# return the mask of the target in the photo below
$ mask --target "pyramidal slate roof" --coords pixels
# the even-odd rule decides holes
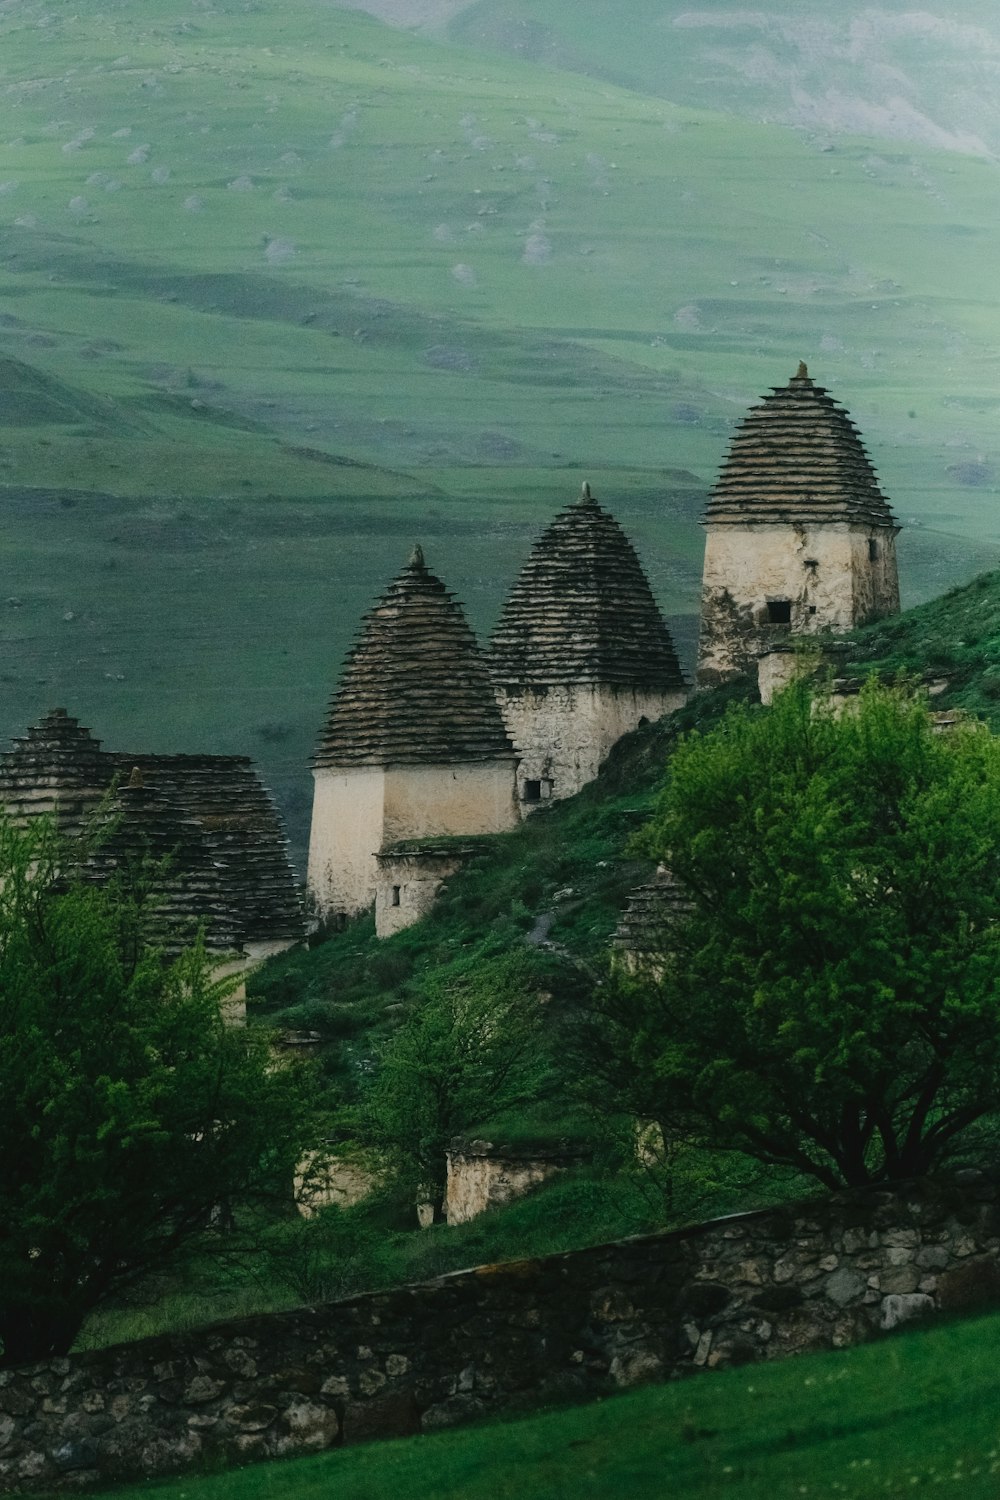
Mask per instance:
[[[76,836],[88,830],[83,875],[100,883],[117,871],[137,870],[144,858],[160,862],[147,901],[151,938],[172,952],[189,942],[199,924],[205,923],[207,946],[228,953],[248,943],[292,942],[304,936],[304,919],[279,815],[250,760],[239,756],[123,754],[104,751],[89,731],[63,709],[55,709],[0,755],[0,802],[17,818],[52,812],[63,835]]]
[[[428,569],[419,546],[364,621],[333,697],[315,760],[316,767],[405,764],[450,764],[514,758],[514,752],[496,703],[487,665],[458,601]]]
[[[805,522],[844,521],[891,528],[897,525],[858,430],[846,410],[809,376],[806,365],[802,362],[787,386],[774,388],[761,404],[752,408],[738,426],[722,471],[711,495],[705,518],[709,524],[745,524],[749,522]]]
[[[691,901],[670,871],[661,864],[652,880],[634,889],[631,893],[612,938],[612,946],[620,952],[638,957],[650,957],[663,952],[665,930],[684,920],[691,910]]]
[[[579,499],[563,509],[539,537],[508,598],[490,646],[494,679],[500,688],[515,689],[571,684],[603,685],[675,693],[686,689],[672,640],[635,551],[618,522],[594,497],[586,484]]]

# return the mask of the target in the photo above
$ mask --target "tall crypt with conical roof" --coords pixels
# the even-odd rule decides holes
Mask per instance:
[[[847,412],[811,379],[803,363],[787,386],[777,387],[741,421],[707,508],[698,674],[700,684],[710,685],[756,669],[757,658],[792,636],[846,631],[900,610],[895,541],[899,530],[858,431]]]
[[[548,799],[571,796],[593,778],[614,744],[645,719],[655,721],[683,703],[687,691],[667,625],[658,609],[635,550],[613,516],[603,509],[585,484],[580,499],[563,509],[538,539],[506,603],[491,643],[490,660],[501,711],[520,758],[518,788],[523,812]]]
[[[495,700],[487,666],[459,603],[427,568],[419,546],[364,621],[333,698],[314,764],[315,787],[308,865],[308,888],[321,920],[363,912],[376,897],[376,921],[383,934],[420,916],[433,895],[424,879],[419,904],[410,910],[417,896],[403,879],[379,883],[379,860],[395,852],[415,876],[427,876],[435,888],[440,874],[440,850],[399,849],[400,842],[501,832],[516,825],[515,754]],[[379,910],[382,905],[396,908],[397,916]]]

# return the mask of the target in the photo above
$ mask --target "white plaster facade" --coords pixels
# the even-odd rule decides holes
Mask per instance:
[[[727,523],[707,526],[699,652],[699,679],[707,684],[756,669],[756,660],[768,646],[790,636],[845,632],[900,609],[894,528],[841,521],[786,523],[756,520],[745,525]]]
[[[315,788],[307,877],[309,891],[321,920],[336,915],[354,916],[369,908],[375,900],[378,880],[377,854],[386,846],[402,840],[499,833],[514,827],[519,819],[515,791],[515,762],[509,757],[495,760],[437,765],[362,766],[345,768],[319,767],[314,770]]]
[[[595,777],[616,742],[645,720],[653,722],[684,704],[684,692],[666,693],[606,685],[568,684],[518,690],[497,687],[498,701],[507,729],[520,757],[517,775],[518,796],[525,814],[547,800],[572,796]]]
[[[375,903],[376,936],[386,938],[420,920],[430,912],[444,881],[458,870],[464,861],[463,854],[456,852],[451,854],[433,850],[416,850],[404,852],[391,851],[378,854]]]

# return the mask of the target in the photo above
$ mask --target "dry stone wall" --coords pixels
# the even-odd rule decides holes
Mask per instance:
[[[586,1399],[643,1381],[670,1379],[703,1369],[852,1344],[939,1309],[953,1311],[1000,1299],[1000,1177],[968,1173],[897,1189],[850,1193],[539,1260],[477,1268],[422,1285],[49,1361],[29,1368],[0,1372],[0,1488],[50,1491],[324,1449],[334,1445],[443,1428],[489,1414],[557,1401]]]

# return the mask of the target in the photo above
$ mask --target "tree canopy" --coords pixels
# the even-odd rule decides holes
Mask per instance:
[[[365,1100],[364,1129],[369,1139],[382,1150],[401,1178],[434,1204],[436,1217],[443,1213],[447,1149],[454,1135],[535,1098],[549,1065],[543,1049],[538,986],[527,955],[516,952],[456,967],[453,978],[430,985],[419,1005],[382,1050],[378,1068]]]
[[[91,1308],[168,1258],[239,1205],[274,1191],[289,1199],[293,1163],[316,1131],[308,1081],[302,1069],[273,1067],[265,1035],[225,1025],[220,1007],[228,987],[213,980],[207,955],[199,944],[172,963],[142,943],[140,910],[123,888],[96,889],[65,875],[71,859],[44,820],[25,830],[0,817],[0,1245],[0,1363],[15,1364],[66,1352]]]
[[[680,913],[663,927],[655,972],[611,983],[595,1031],[626,1107],[671,1129],[696,1125],[711,1141],[811,1174],[832,1186],[915,1176],[933,1167],[973,1122],[1000,1108],[1000,744],[984,727],[968,722],[941,734],[913,693],[869,683],[846,712],[802,682],[787,689],[769,710],[741,707],[705,736],[690,735],[675,752],[654,818],[644,836],[645,849],[668,866],[683,895]]]

